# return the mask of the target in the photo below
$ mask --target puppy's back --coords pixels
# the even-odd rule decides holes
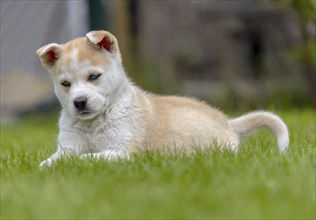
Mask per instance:
[[[146,98],[150,104],[150,112],[144,120],[149,122],[146,131],[146,145],[155,148],[167,147],[176,148],[188,148],[196,146],[204,148],[206,147],[210,147],[215,141],[220,144],[230,144],[230,142],[238,142],[238,141],[233,133],[229,131],[227,119],[225,115],[221,111],[195,99],[173,96],[168,96],[146,95]]]

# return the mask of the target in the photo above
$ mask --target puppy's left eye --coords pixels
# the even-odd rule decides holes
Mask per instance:
[[[92,74],[88,77],[88,81],[93,81],[98,79],[101,75],[102,74]]]

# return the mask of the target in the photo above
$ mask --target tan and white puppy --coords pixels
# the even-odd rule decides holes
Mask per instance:
[[[85,37],[79,38],[62,45],[53,43],[36,50],[44,68],[48,70],[52,77],[56,94],[62,106],[62,110],[59,125],[60,130],[59,134],[57,151],[39,166],[50,165],[57,159],[68,154],[90,157],[110,159],[127,158],[133,152],[141,150],[157,150],[161,151],[180,150],[190,153],[197,147],[204,149],[215,145],[236,150],[238,146],[240,138],[260,128],[270,128],[277,137],[279,149],[282,151],[288,147],[289,137],[287,127],[281,119],[272,113],[260,111],[250,113],[235,119],[228,119],[221,111],[195,99],[172,96],[161,96],[147,93],[134,85],[127,77],[123,67],[117,39],[109,32],[101,30],[88,32]]]

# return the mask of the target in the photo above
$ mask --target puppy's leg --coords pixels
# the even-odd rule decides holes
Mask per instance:
[[[41,162],[39,166],[42,167],[47,166],[51,166],[54,161],[60,158],[64,155],[64,153],[58,150],[47,159]]]
[[[72,155],[78,155],[78,153],[77,153],[72,149],[65,148],[59,147],[56,152],[52,154],[49,158],[41,162],[39,166],[42,167],[46,166],[50,166],[54,163],[53,162],[63,157],[68,157]]]
[[[39,166],[41,167],[46,166],[50,166],[54,163],[53,162],[61,158],[62,157],[74,155],[80,155],[81,150],[85,148],[83,147],[87,145],[87,144],[86,140],[76,133],[72,132],[60,132],[59,136],[58,143],[57,151],[53,154],[47,159],[41,162]]]
[[[119,159],[128,159],[130,158],[130,154],[125,150],[121,149],[108,149],[97,153],[93,153],[85,154],[81,155],[82,160],[83,159],[88,158],[103,159],[107,160],[112,161]]]

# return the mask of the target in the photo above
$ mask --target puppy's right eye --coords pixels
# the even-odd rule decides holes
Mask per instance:
[[[65,87],[70,87],[71,85],[72,84],[67,81],[63,81],[62,80],[61,85]]]

